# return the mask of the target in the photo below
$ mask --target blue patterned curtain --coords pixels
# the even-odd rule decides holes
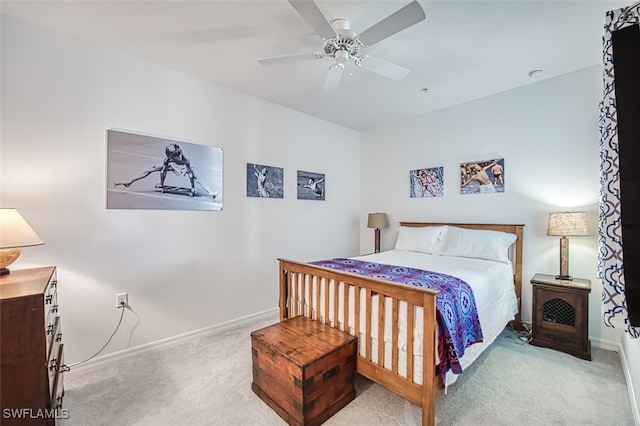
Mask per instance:
[[[640,338],[640,328],[634,318],[640,301],[630,296],[637,296],[636,282],[631,277],[631,271],[640,261],[636,256],[630,256],[632,247],[637,245],[635,240],[631,245],[632,228],[638,228],[622,222],[622,212],[621,193],[632,194],[626,187],[625,178],[621,179],[620,135],[619,119],[623,118],[617,107],[623,103],[616,96],[616,86],[614,60],[614,39],[631,26],[638,26],[640,13],[640,1],[627,8],[607,12],[603,39],[604,95],[601,103],[600,126],[600,193],[599,212],[600,216],[599,239],[598,273],[603,285],[602,299],[604,325],[626,331],[633,338]],[[628,230],[627,236],[628,248],[623,248],[623,228]],[[629,259],[626,278],[623,258],[625,253]],[[640,142],[632,133],[630,142],[637,146]],[[636,207],[628,200],[627,211]],[[640,168],[636,158],[635,169]],[[625,220],[631,215],[625,212]],[[621,62],[618,55],[618,70]],[[635,193],[632,198],[637,198],[639,193]],[[628,311],[631,306],[633,315]],[[623,77],[619,75],[621,83]]]

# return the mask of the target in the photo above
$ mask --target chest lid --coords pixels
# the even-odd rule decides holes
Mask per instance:
[[[308,364],[341,346],[356,341],[355,337],[320,322],[309,319],[303,316],[298,316],[255,331],[251,333],[252,340],[256,340],[267,346],[272,350],[290,359],[297,364],[304,365]]]

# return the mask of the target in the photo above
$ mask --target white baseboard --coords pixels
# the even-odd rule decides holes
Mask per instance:
[[[640,416],[639,409],[636,403],[635,404],[636,398],[636,393],[633,387],[633,382],[631,378],[626,355],[624,351],[624,346],[620,343],[618,352],[620,357],[621,362],[629,395],[629,398],[633,416],[635,425],[640,425]]]
[[[156,351],[160,349],[171,347],[185,342],[189,340],[210,335],[237,328],[247,324],[264,320],[273,320],[273,322],[277,322],[279,318],[278,314],[279,312],[278,308],[274,308],[265,311],[232,320],[178,335],[119,351],[113,353],[98,357],[83,364],[73,367],[70,372],[77,371],[84,371],[96,368],[101,368],[106,364],[123,361],[123,359],[149,352]]]
[[[602,339],[598,338],[590,337],[591,342],[593,347],[606,350],[617,352],[621,352],[621,347],[620,343]]]

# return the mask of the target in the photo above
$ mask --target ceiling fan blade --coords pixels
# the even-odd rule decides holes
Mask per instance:
[[[294,54],[258,59],[259,63],[264,66],[268,66],[284,64],[288,63],[301,62],[322,58],[325,55],[318,53],[301,53],[297,54]]]
[[[425,19],[426,17],[424,11],[418,2],[415,0],[405,6],[360,34],[358,39],[366,46],[371,46],[386,38],[411,26]]]
[[[335,63],[330,67],[326,77],[325,82],[323,88],[323,92],[328,92],[335,91],[339,85],[344,69],[344,64]]]
[[[287,0],[315,31],[319,35],[324,39],[331,39],[336,35],[334,29],[320,10],[314,1],[310,0]]]
[[[401,80],[409,74],[410,70],[400,66],[375,57],[364,56],[359,63],[359,66],[369,71],[379,74],[397,81]]]

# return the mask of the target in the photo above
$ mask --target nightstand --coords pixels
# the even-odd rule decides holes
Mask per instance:
[[[588,296],[591,290],[590,280],[577,278],[570,280],[564,280],[556,279],[554,275],[536,274],[531,280],[533,297],[533,310],[532,339],[530,343],[537,346],[545,347],[565,352],[586,360],[591,360],[591,344],[588,338]]]

